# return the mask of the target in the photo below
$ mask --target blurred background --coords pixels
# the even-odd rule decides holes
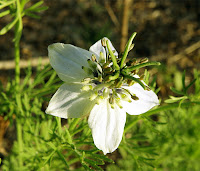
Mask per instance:
[[[49,7],[48,10],[40,14],[41,19],[34,19],[27,17],[23,17],[24,27],[21,44],[22,59],[30,60],[36,57],[47,58],[47,49],[48,45],[57,42],[69,43],[82,48],[87,49],[98,40],[105,36],[111,40],[115,48],[119,51],[124,48],[126,40],[134,32],[138,32],[134,42],[136,44],[129,57],[133,57],[140,58],[147,57],[152,61],[159,61],[163,64],[160,71],[151,71],[157,74],[157,85],[161,87],[160,96],[165,97],[168,92],[167,87],[171,86],[172,79],[177,80],[183,70],[187,70],[188,75],[193,72],[192,68],[199,68],[200,64],[200,0],[113,0],[45,0],[45,5]],[[0,41],[0,61],[5,60],[12,60],[14,55],[13,45],[12,39],[14,32],[10,31],[5,35],[1,36]],[[8,77],[13,75],[13,72],[9,70],[1,70],[0,81],[6,81]],[[10,21],[10,17],[3,17],[0,21],[0,28],[4,26]],[[163,72],[169,74],[164,78],[159,75]],[[29,3],[34,3],[38,1],[33,0]]]

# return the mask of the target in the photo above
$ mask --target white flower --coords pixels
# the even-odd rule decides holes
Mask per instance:
[[[90,47],[90,51],[79,48],[69,44],[56,43],[49,46],[48,48],[50,63],[57,73],[61,80],[65,82],[57,91],[52,98],[46,111],[46,113],[63,118],[77,118],[89,114],[88,124],[92,130],[92,134],[95,144],[98,149],[102,150],[104,154],[110,153],[117,149],[121,141],[126,120],[126,113],[133,115],[139,115],[149,110],[153,107],[159,104],[158,97],[153,91],[144,89],[141,85],[142,84],[147,87],[143,81],[140,85],[137,81],[135,82],[128,79],[121,73],[122,69],[116,72],[114,68],[114,62],[110,59],[109,52],[105,42],[109,43],[117,60],[119,59],[118,54],[108,39],[106,38],[100,40]],[[136,79],[140,77],[137,75],[129,74]]]

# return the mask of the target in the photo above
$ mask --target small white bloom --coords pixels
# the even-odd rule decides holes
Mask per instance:
[[[128,82],[120,72],[115,72],[113,68],[113,63],[110,59],[108,50],[104,41],[108,41],[115,56],[118,60],[118,53],[106,37],[102,40],[100,40],[90,47],[90,51],[79,48],[69,44],[56,43],[49,46],[48,48],[50,63],[57,73],[61,80],[65,82],[57,91],[52,98],[46,111],[46,113],[63,118],[77,118],[89,114],[88,124],[92,130],[92,135],[96,146],[105,154],[110,153],[117,149],[121,141],[124,129],[126,118],[126,112],[131,115],[139,115],[149,110],[153,107],[160,104],[159,103],[157,95],[151,90],[145,90],[141,85],[136,82],[132,85],[128,86]],[[130,75],[135,78],[139,78],[138,75]],[[114,78],[110,78],[111,74]],[[142,83],[146,86],[143,80]]]

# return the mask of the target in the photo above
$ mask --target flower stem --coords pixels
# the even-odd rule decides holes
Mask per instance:
[[[19,66],[20,58],[20,41],[22,33],[23,28],[22,19],[22,14],[21,16],[22,11],[21,7],[20,0],[16,0],[16,5],[17,9],[16,14],[17,19],[18,19],[16,24],[15,27],[14,43],[15,59],[15,82],[16,96],[17,104],[21,103],[20,86],[20,64]],[[19,169],[23,167],[23,162],[22,155],[21,155],[23,151],[23,145],[22,128],[22,124],[20,118],[20,116],[17,116],[16,123],[17,132],[18,148],[18,153]],[[18,110],[20,111],[18,112],[23,114],[23,110]]]
[[[20,124],[20,120],[19,119],[15,120],[17,121],[17,125],[16,126],[17,130],[17,134],[18,146],[19,157],[18,158],[19,164],[19,168],[22,168],[23,164],[22,157],[20,154],[22,154],[23,150],[23,146],[22,131],[22,125]]]
[[[20,58],[20,41],[22,33],[23,27],[22,21],[22,17],[21,12],[22,12],[20,2],[21,1],[17,0],[16,3],[17,7],[17,11],[16,13],[18,20],[15,26],[15,36],[14,40],[15,54],[15,77],[16,87],[16,91],[19,91],[20,77],[20,64],[19,66]]]
[[[136,35],[136,32],[134,32],[131,36],[127,43],[121,60],[120,68],[123,68],[123,65],[126,59],[131,45],[133,40]]]
[[[106,43],[108,50],[112,60],[114,68],[116,69],[114,70],[119,70],[120,68],[118,64],[117,63],[116,57],[115,56],[109,44],[109,42],[107,39]]]

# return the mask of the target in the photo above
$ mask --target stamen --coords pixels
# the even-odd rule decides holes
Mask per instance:
[[[116,93],[122,93],[124,91],[121,89],[117,88],[115,89]]]
[[[91,59],[93,62],[97,62],[97,59],[95,55],[93,54],[92,53]]]
[[[97,63],[96,70],[100,72],[98,73],[102,73],[102,69],[100,65],[98,64]]]
[[[126,94],[122,94],[122,92],[120,95],[121,99],[130,103],[132,102]]]
[[[152,90],[147,86],[145,84],[145,90],[150,91]]]
[[[84,78],[81,82],[86,84],[90,83],[92,79],[90,78]]]
[[[84,92],[85,91],[92,90],[93,89],[92,85],[86,85],[81,88]]]
[[[139,98],[135,95],[131,95],[131,98],[134,100],[139,100]]]
[[[144,63],[148,62],[148,58],[144,58],[140,60],[140,63]]]
[[[134,81],[132,80],[128,80],[127,82],[128,86],[132,86],[134,83]]]
[[[114,109],[114,98],[112,96],[109,98],[109,102],[110,104],[112,109]]]
[[[104,37],[102,40],[101,38],[101,43],[103,47],[106,47],[106,39]]]

